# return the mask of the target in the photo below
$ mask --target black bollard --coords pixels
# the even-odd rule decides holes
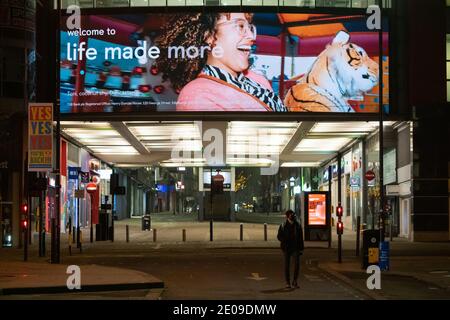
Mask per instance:
[[[210,220],[210,240],[212,243],[213,239],[213,220]]]
[[[357,218],[357,226],[356,243],[356,256],[359,257],[360,251],[360,242],[361,224],[361,218],[359,215]]]

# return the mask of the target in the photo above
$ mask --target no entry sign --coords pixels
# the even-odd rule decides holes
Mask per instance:
[[[369,181],[371,181],[375,179],[375,177],[376,177],[374,172],[370,170],[371,171],[369,171],[365,174],[365,178]]]

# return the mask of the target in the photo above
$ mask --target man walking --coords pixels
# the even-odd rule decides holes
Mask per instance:
[[[283,250],[285,263],[285,270],[286,288],[292,288],[298,288],[298,279],[300,263],[300,257],[303,253],[304,247],[303,232],[302,227],[296,217],[294,212],[292,210],[288,210],[285,215],[286,215],[286,221],[280,225],[278,232],[277,238],[281,243],[281,249]],[[291,287],[290,276],[290,265],[291,257],[295,258],[294,259],[294,277],[293,282]]]

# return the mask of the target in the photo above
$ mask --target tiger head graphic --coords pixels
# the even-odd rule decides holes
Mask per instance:
[[[319,112],[353,112],[353,110],[346,100],[358,98],[370,91],[378,84],[379,69],[379,65],[369,57],[364,49],[350,42],[350,35],[344,31],[340,31],[336,35],[332,42],[318,57],[310,69],[304,76],[299,79],[298,83],[291,88],[285,99],[285,103],[290,111]]]

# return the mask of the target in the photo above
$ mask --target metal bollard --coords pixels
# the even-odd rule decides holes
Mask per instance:
[[[182,231],[182,241],[185,242],[186,242],[186,231],[184,228]]]
[[[42,237],[42,256],[45,256],[46,254],[46,234],[45,230],[43,230]]]
[[[69,254],[71,257],[72,253],[72,234],[73,233],[69,232],[68,237],[68,244]]]
[[[126,225],[126,241],[128,244],[129,240],[129,225]]]
[[[264,241],[267,241],[268,237],[267,239],[267,223],[265,223],[264,226]]]
[[[213,239],[213,220],[210,220],[210,240],[212,243]]]
[[[240,227],[240,241],[243,241],[243,225],[241,222]]]
[[[79,240],[79,245],[80,253],[82,253],[82,246],[83,238],[83,234],[81,229],[79,229],[79,237],[78,242]]]
[[[114,242],[114,230],[115,232],[114,225],[114,215],[111,220],[111,225],[112,223],[111,230],[111,242]]]
[[[153,242],[156,242],[157,240],[157,229],[153,229]]]
[[[80,226],[77,226],[76,233],[77,231],[77,248],[81,248],[81,243],[80,239],[81,235],[81,231]]]

